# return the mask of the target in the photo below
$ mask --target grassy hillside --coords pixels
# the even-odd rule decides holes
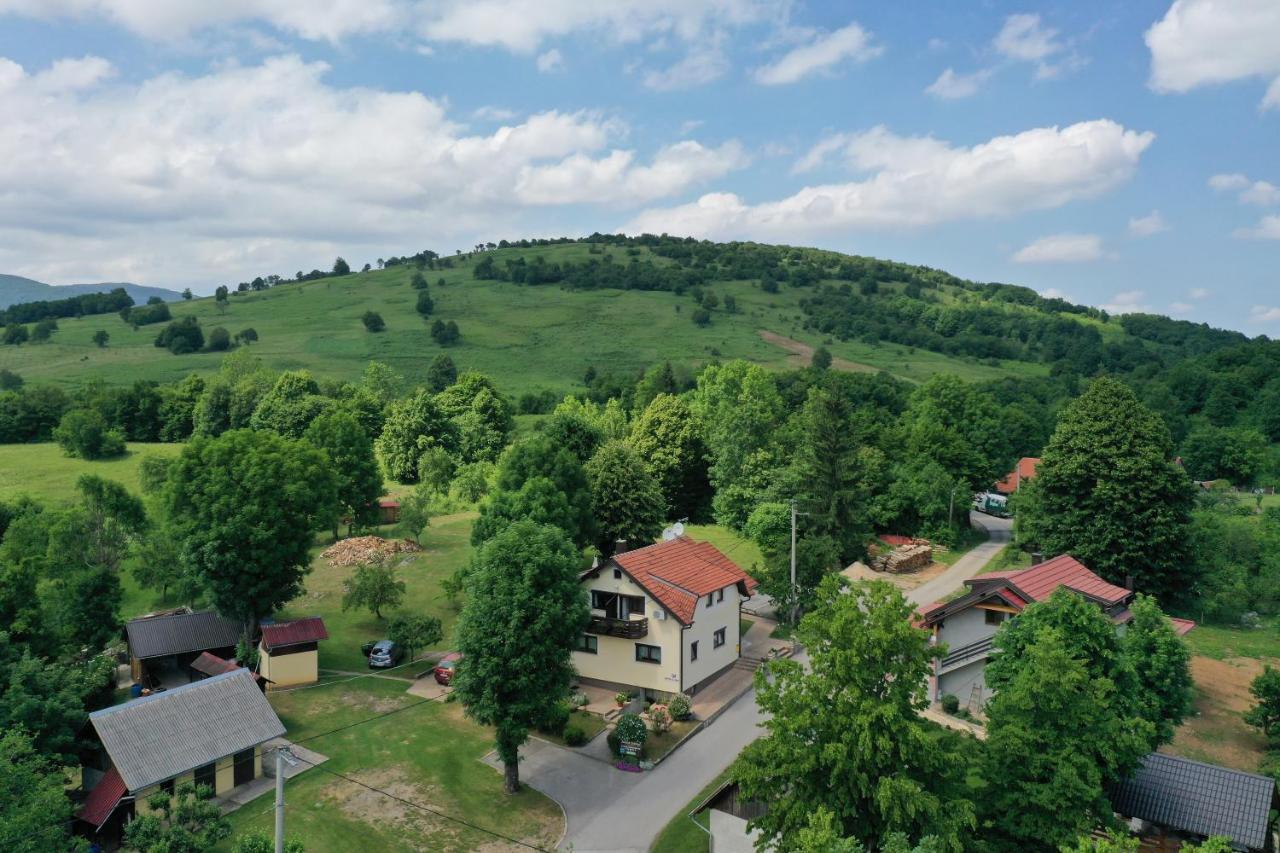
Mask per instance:
[[[66,456],[60,446],[50,443],[38,444],[0,444],[0,501],[24,495],[43,501],[71,500],[76,497],[75,484],[81,474],[94,474],[120,483],[136,494],[140,492],[139,468],[143,459],[151,455],[173,456],[180,452],[182,444],[128,443],[128,453],[118,458],[90,461]]]
[[[428,325],[414,312],[416,293],[407,284],[412,271],[404,267],[279,286],[263,292],[234,295],[224,314],[210,297],[172,305],[175,318],[194,315],[206,331],[220,325],[234,333],[251,326],[261,338],[252,348],[273,370],[307,368],[320,377],[355,379],[370,359],[388,362],[413,382],[439,352],[448,351],[460,369],[475,368],[493,376],[507,394],[535,390],[572,391],[589,365],[602,372],[635,371],[666,359],[694,367],[716,358],[744,358],[778,369],[804,360],[794,350],[762,339],[763,330],[812,347],[825,341],[803,329],[798,303],[803,293],[789,286],[769,295],[749,281],[714,282],[713,290],[736,298],[738,313],[714,312],[711,325],[701,329],[692,322],[693,300],[667,292],[606,290],[566,291],[555,285],[531,286],[474,279],[469,262],[456,269],[426,272],[438,318],[458,322],[463,340],[446,350],[430,339]],[[89,379],[118,384],[142,378],[171,382],[192,371],[213,371],[220,354],[173,355],[152,345],[162,323],[133,330],[114,314],[61,321],[51,342],[0,348],[0,367],[16,371],[27,380],[77,386]],[[1045,373],[1045,366],[1009,361],[994,366],[896,345],[849,342],[826,343],[843,367],[883,369],[913,381],[946,371],[976,380]],[[587,247],[581,244],[495,251],[495,261],[518,256],[562,262],[586,259]],[[382,334],[367,333],[359,318],[367,310],[379,311],[388,326]],[[107,349],[94,346],[91,335],[100,328],[111,334]],[[621,249],[609,248],[620,264],[630,260]]]

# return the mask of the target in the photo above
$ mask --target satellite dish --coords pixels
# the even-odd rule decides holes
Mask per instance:
[[[669,527],[664,529],[662,533],[662,537],[664,541],[669,541],[673,539],[678,535],[673,528]]]
[[[680,522],[676,522],[672,527],[671,530],[675,537],[678,537],[683,535],[685,531],[685,527],[684,524]]]

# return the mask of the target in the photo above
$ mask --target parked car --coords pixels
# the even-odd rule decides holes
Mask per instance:
[[[405,653],[403,648],[390,640],[380,640],[373,647],[369,657],[369,668],[388,668],[397,665],[403,658]]]
[[[437,683],[446,686],[450,685],[462,656],[460,652],[451,652],[442,657],[433,670],[433,674]]]
[[[375,641],[367,641],[361,645],[362,655],[367,658],[370,656],[376,643]]]

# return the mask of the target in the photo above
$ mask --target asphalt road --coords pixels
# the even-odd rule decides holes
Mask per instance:
[[[556,800],[565,810],[567,826],[562,848],[571,845],[575,853],[645,853],[669,820],[683,810],[689,801],[732,762],[745,746],[763,733],[760,727],[763,717],[754,700],[754,690],[748,692],[650,773],[626,773],[600,761],[539,741],[529,741],[520,769],[521,779]],[[908,597],[918,604],[932,603],[960,587],[965,579],[979,573],[1011,537],[1012,523],[1007,520],[973,513],[971,519],[987,529],[991,537],[968,553],[942,574],[911,592]]]

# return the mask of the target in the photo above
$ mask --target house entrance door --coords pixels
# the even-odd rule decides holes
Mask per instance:
[[[251,782],[254,777],[254,749],[251,748],[235,754],[233,761],[233,785],[238,786]]]

